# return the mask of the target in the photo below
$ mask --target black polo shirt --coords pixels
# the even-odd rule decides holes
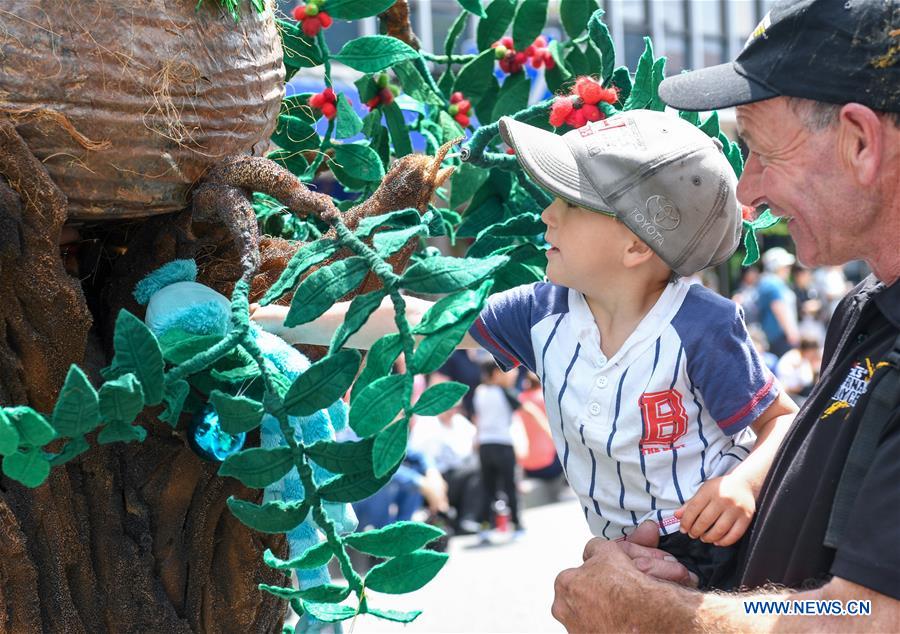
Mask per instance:
[[[893,413],[856,500],[837,550],[823,545],[836,487],[872,385],[890,370],[881,363],[900,330],[900,281],[887,288],[871,275],[843,300],[833,317],[826,340],[822,377],[801,410],[773,464],[759,498],[756,518],[741,545],[736,579],[739,586],[756,587],[772,582],[794,588],[819,585],[834,575],[900,600],[900,410]]]

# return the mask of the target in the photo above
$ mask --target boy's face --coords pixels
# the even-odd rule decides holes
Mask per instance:
[[[541,217],[547,228],[545,239],[552,247],[547,253],[548,264],[546,273],[550,282],[584,292],[595,286],[603,273],[617,270],[621,265],[622,252],[634,238],[633,234],[621,223],[613,217],[570,204],[557,197],[543,212]]]

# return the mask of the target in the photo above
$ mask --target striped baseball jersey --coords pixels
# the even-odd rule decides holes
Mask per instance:
[[[506,371],[521,363],[540,377],[555,445],[567,478],[579,498],[592,533],[610,539],[621,538],[647,518],[657,522],[663,535],[679,530],[674,513],[708,479],[726,474],[749,453],[755,438],[749,427],[775,399],[781,388],[755,351],[744,324],[740,307],[704,287],[679,280],[669,284],[656,303],[611,359],[601,351],[599,330],[584,296],[577,291],[548,283],[527,284],[492,296],[469,332]]]

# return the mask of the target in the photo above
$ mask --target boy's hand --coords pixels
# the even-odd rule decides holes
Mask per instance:
[[[747,529],[755,511],[755,498],[749,482],[733,473],[704,482],[694,497],[674,513],[681,521],[681,532],[689,534],[693,538],[719,546],[729,546],[737,542]]]

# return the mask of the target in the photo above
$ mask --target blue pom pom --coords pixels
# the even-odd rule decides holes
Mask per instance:
[[[139,304],[146,305],[153,294],[165,287],[177,282],[188,281],[195,281],[197,276],[197,269],[196,262],[191,259],[179,259],[168,263],[157,269],[146,276],[136,285],[133,294]]]

